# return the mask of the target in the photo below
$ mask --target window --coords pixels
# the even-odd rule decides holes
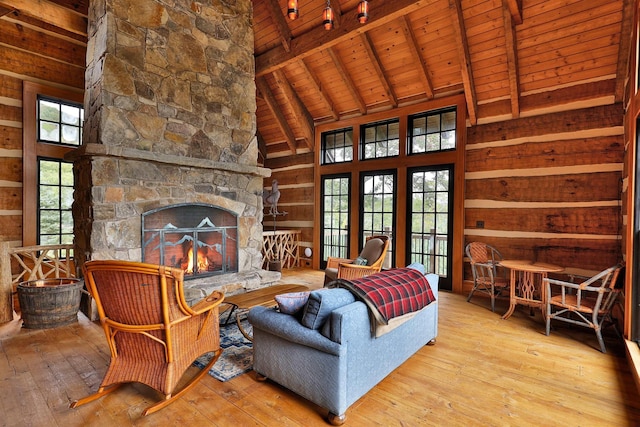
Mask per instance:
[[[322,133],[322,164],[328,164],[345,162],[349,162],[353,160],[353,132],[351,128]]]
[[[38,142],[54,143],[68,145],[79,146],[82,139],[82,127],[84,111],[81,106],[58,100],[48,99],[38,96]]]
[[[36,245],[69,244],[73,242],[73,221],[71,209],[74,185],[73,164],[64,160],[66,154],[82,144],[84,113],[82,106],[83,94],[24,81],[23,94],[23,115],[24,119],[23,140],[23,246]]]
[[[451,221],[453,195],[452,182],[452,172],[449,168],[443,169],[429,169],[421,168],[411,170],[409,174],[409,188],[408,193],[410,194],[408,210],[410,228],[409,232],[408,249],[410,262],[419,262],[423,264],[428,272],[436,273],[446,277],[450,258]]]
[[[456,109],[437,112],[422,113],[417,115],[410,116],[409,121],[409,154],[433,152],[452,149],[456,149]]]
[[[465,105],[464,95],[460,95],[356,117],[350,117],[335,123],[329,123],[317,126],[323,145],[316,158],[315,178],[319,211],[314,222],[314,244],[319,260],[318,267],[325,268],[327,257],[355,258],[371,235],[387,235],[391,240],[383,268],[401,267],[418,261],[440,276],[439,288],[461,290],[463,279],[463,269],[453,269],[453,255],[464,251],[464,217],[461,211],[454,212],[453,206],[463,206],[462,196],[464,187],[464,139],[457,138],[457,131],[464,132],[464,117],[456,113]],[[334,139],[327,139],[328,134],[333,136],[349,129],[349,145],[353,140],[353,159],[346,163],[327,163],[325,151],[336,146]]]
[[[325,260],[329,257],[335,257],[346,258],[348,255],[349,242],[350,188],[350,179],[348,175],[342,175],[340,176],[331,176],[322,178],[322,208],[321,243],[322,259]]]
[[[395,119],[389,121],[373,124],[367,124],[362,127],[361,157],[363,160],[397,156],[399,153],[399,120]]]

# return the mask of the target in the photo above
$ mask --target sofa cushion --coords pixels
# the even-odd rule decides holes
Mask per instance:
[[[303,292],[294,292],[277,295],[275,297],[280,312],[286,314],[294,315],[303,309],[309,298],[310,291]]]
[[[301,322],[305,327],[316,330],[321,328],[332,311],[335,309],[351,303],[355,301],[355,297],[347,289],[326,289],[324,290],[317,290],[310,293],[309,298],[305,306]]]

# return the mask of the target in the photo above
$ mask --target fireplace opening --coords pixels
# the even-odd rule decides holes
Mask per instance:
[[[237,216],[233,213],[213,205],[201,204],[181,204],[156,209],[142,214],[142,262],[166,265],[185,270],[185,279],[235,272],[238,272]]]

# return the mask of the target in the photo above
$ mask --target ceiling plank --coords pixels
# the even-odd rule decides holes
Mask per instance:
[[[277,0],[267,0],[266,2],[268,7],[269,13],[276,27],[279,34],[282,45],[286,52],[289,52],[291,48],[290,44],[292,37],[289,27],[286,21],[279,4]]]
[[[418,43],[414,32],[411,28],[408,16],[404,16],[401,22],[402,28],[410,51],[415,60],[415,62],[419,68],[419,75],[425,89],[425,93],[430,100],[434,97],[433,86],[426,63],[422,56],[418,47]]]
[[[318,77],[316,73],[312,73],[303,59],[300,59],[297,63],[301,69],[305,74],[307,78],[306,80],[312,85],[329,109],[334,120],[339,120],[339,115],[335,109],[334,104],[329,95],[327,91],[323,90],[323,86]]]
[[[293,112],[299,125],[302,129],[306,144],[312,151],[314,148],[314,144],[315,132],[313,120],[310,114],[286,77],[283,70],[279,69],[274,72],[273,75],[278,86],[281,89],[285,96],[285,100]]]
[[[292,131],[280,109],[274,96],[265,78],[259,76],[256,80],[256,85],[272,114],[273,114],[280,129],[283,133],[288,146],[293,154],[296,154],[296,143],[295,136]]]
[[[615,92],[615,101],[620,103],[624,99],[626,74],[628,69],[629,58],[631,57],[630,46],[631,48],[631,39],[633,23],[633,0],[623,0],[622,19],[621,26],[620,43],[618,51],[618,57],[616,75],[617,80]]]
[[[505,36],[508,73],[509,79],[510,93],[511,109],[513,118],[518,118],[520,115],[520,99],[517,53],[517,38],[514,22],[508,4],[510,0],[503,0],[503,12]]]
[[[0,0],[0,7],[16,9],[21,14],[33,17],[43,22],[48,23],[86,37],[88,21],[87,16],[51,2],[42,0]]]
[[[515,25],[519,25],[523,23],[522,8],[522,0],[505,0],[504,5],[507,9],[509,14],[510,14],[511,18]]]
[[[340,30],[326,31],[321,24],[310,31],[294,38],[291,43],[291,52],[286,52],[283,47],[277,46],[261,54],[256,57],[256,75],[259,76],[271,73],[276,69],[283,67],[328,48],[336,45],[341,42],[345,42],[361,33],[386,24],[418,9],[425,6],[426,0],[396,0],[386,2],[371,8],[369,21],[364,26],[357,21],[357,7],[342,15]]]
[[[461,68],[463,84],[469,119],[472,125],[477,125],[477,98],[473,81],[473,77],[470,56],[461,4],[461,0],[449,0],[450,11],[453,23],[453,26]]]
[[[352,97],[357,104],[359,110],[362,115],[366,114],[367,110],[366,105],[362,97],[358,91],[357,86],[350,76],[344,64],[335,48],[336,47],[330,47],[327,51],[333,62],[336,67],[337,71],[347,87]]]
[[[387,75],[383,69],[378,55],[373,46],[373,42],[367,32],[361,35],[362,42],[377,75],[384,88],[390,103],[393,107],[397,107],[398,105],[397,97],[393,88],[388,79]]]

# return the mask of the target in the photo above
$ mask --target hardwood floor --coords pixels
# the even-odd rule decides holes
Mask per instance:
[[[528,309],[518,309],[509,320],[501,320],[500,315],[507,309],[504,301],[493,314],[489,309],[489,301],[479,297],[467,304],[464,296],[442,292],[439,301],[439,332],[436,345],[424,347],[348,410],[346,426],[492,426],[640,426],[640,398],[627,365],[622,344],[610,333],[606,339],[608,354],[598,352],[595,336],[591,331],[560,326],[546,337],[540,314],[530,317]],[[166,408],[144,418],[141,411],[158,398],[155,392],[141,385],[127,385],[110,395],[76,409],[68,409],[69,402],[96,390],[109,362],[108,349],[101,327],[82,316],[77,324],[50,330],[21,329],[19,320],[0,326],[0,426],[263,426],[274,425],[297,426],[325,426],[325,411],[271,382],[256,382],[251,372],[224,383],[207,376],[189,393]],[[316,287],[322,286],[322,272],[297,269],[284,272],[282,283],[303,283]],[[197,372],[193,367],[188,374]]]

